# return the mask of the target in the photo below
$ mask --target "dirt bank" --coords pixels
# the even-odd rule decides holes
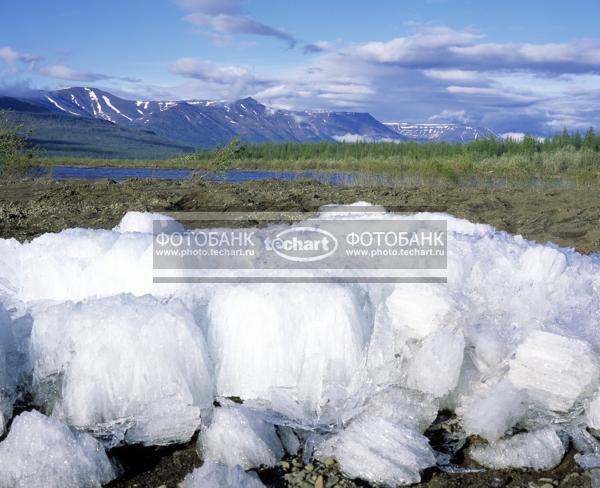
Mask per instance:
[[[135,180],[122,183],[38,180],[12,183],[0,183],[0,236],[30,239],[45,232],[54,232],[73,226],[104,228],[115,226],[127,210],[154,211],[255,210],[286,210],[293,211],[314,210],[325,203],[351,203],[359,200],[412,210],[441,210],[474,221],[492,224],[498,228],[542,243],[552,241],[562,246],[573,247],[583,253],[600,253],[600,191],[563,189],[549,191],[513,189],[449,188],[406,188],[400,189],[345,187],[336,187],[311,181],[289,182],[270,180],[236,184],[195,181],[163,181]]]

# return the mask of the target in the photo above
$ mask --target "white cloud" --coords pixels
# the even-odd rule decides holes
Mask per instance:
[[[271,26],[254,19],[243,12],[242,1],[230,0],[221,1],[217,0],[179,0],[179,4],[191,13],[183,18],[191,24],[208,27],[217,34],[241,34],[272,37],[284,41],[292,48],[296,43],[296,39],[286,29]],[[219,42],[223,42],[223,38],[219,38]]]
[[[477,80],[481,78],[481,74],[479,72],[466,70],[452,69],[427,69],[423,71],[426,76],[430,78],[449,81],[459,81],[457,82],[466,81],[473,81]]]
[[[35,70],[37,73],[50,78],[72,81],[91,82],[113,79],[133,83],[137,83],[141,81],[139,78],[129,77],[120,77],[97,73],[86,72],[78,70],[62,64],[53,64],[49,65],[41,66]]]
[[[436,122],[457,123],[461,123],[465,124],[471,122],[471,116],[469,116],[465,110],[444,110],[439,113],[429,117],[428,121]]]
[[[13,75],[18,74],[21,70],[21,65],[27,64],[31,68],[35,62],[42,60],[42,57],[25,53],[19,52],[9,46],[0,47],[0,61],[3,61],[7,65],[9,74]]]

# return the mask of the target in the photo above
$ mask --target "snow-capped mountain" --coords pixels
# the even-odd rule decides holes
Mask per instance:
[[[103,119],[125,127],[149,130],[164,136],[200,147],[210,147],[226,143],[236,136],[250,142],[303,142],[332,140],[400,141],[406,139],[366,113],[350,112],[294,111],[270,108],[251,98],[232,101],[187,100],[183,101],[137,101],[127,100],[95,88],[78,87],[42,93],[41,103],[50,110],[78,117]]]
[[[383,124],[405,138],[419,142],[459,142],[463,143],[485,138],[496,137],[493,131],[489,129],[460,124],[441,124],[429,123],[417,124],[394,122],[388,122]]]
[[[128,100],[99,89],[90,87],[76,87],[55,91],[41,91],[24,98],[4,98],[2,103],[19,112],[44,112],[68,117],[109,122],[119,127],[151,133],[188,146],[210,148],[227,143],[237,136],[247,142],[304,142],[335,141],[342,142],[373,141],[400,142],[413,140],[417,142],[439,142],[460,143],[495,136],[491,130],[462,124],[413,124],[397,122],[381,123],[368,113],[352,112],[296,111],[271,108],[260,103],[251,97],[233,101],[193,100],[159,101],[143,100]]]

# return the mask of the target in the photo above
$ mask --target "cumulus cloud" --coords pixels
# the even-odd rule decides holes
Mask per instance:
[[[194,58],[181,58],[174,63],[170,69],[172,73],[198,79],[202,79],[216,81],[220,81],[224,83],[228,83],[232,81],[236,81],[241,78],[253,78],[248,70],[237,66],[221,66],[207,61]]]
[[[108,79],[108,76],[100,74],[83,72],[61,64],[54,64],[41,67],[38,69],[38,73],[48,77],[66,80],[90,82]]]
[[[558,75],[569,73],[579,73],[600,72],[600,40],[579,40],[568,43],[550,43],[542,44],[520,43],[487,43],[479,42],[483,36],[467,31],[459,31],[446,27],[436,27],[426,26],[413,35],[395,38],[384,42],[368,42],[360,45],[355,49],[359,56],[372,62],[393,64],[404,67],[430,70],[430,75],[444,74],[445,69],[450,75],[472,71],[508,71],[523,70]]]
[[[206,82],[204,89],[219,93],[219,97],[235,98],[257,89],[267,83],[266,81],[255,77],[250,71],[242,67],[231,65],[221,65],[204,60],[189,57],[179,59],[172,64],[170,68],[171,73],[189,78]]]
[[[11,63],[22,62],[27,63],[41,60],[41,57],[29,54],[18,52],[9,46],[0,47],[0,60],[1,60],[7,63]]]
[[[435,121],[456,122],[487,126],[498,132],[524,132],[536,134],[550,134],[564,126],[575,129],[600,125],[600,84],[600,41],[588,40],[557,44],[492,44],[483,42],[483,36],[470,30],[458,31],[445,27],[419,26],[414,34],[382,42],[369,42],[340,46],[329,44],[322,50],[317,43],[307,51],[315,54],[308,63],[282,74],[268,86],[254,94],[261,100],[281,106],[338,109],[367,110],[384,121]]]
[[[6,64],[8,73],[14,75],[20,72],[23,65],[28,65],[30,69],[36,61],[42,61],[42,57],[17,51],[9,46],[0,46],[0,60]]]
[[[214,32],[221,34],[241,34],[263,36],[276,38],[285,42],[292,48],[296,43],[296,38],[284,29],[268,25],[252,18],[243,12],[242,0],[179,0],[179,4],[190,13],[183,18],[188,22],[195,25],[208,27]]]
[[[444,110],[428,118],[428,120],[432,122],[449,123],[459,123],[466,124],[471,121],[471,116],[464,110]]]

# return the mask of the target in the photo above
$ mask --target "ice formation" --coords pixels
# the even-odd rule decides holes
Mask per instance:
[[[32,394],[39,408],[70,425],[83,429],[110,445],[121,443],[165,444],[187,440],[200,428],[200,450],[218,462],[248,467],[275,463],[284,452],[336,457],[347,475],[390,485],[417,482],[421,470],[435,462],[434,452],[423,434],[442,409],[454,411],[462,435],[476,434],[485,440],[471,449],[472,458],[486,466],[544,469],[559,462],[564,454],[564,435],[574,438],[587,428],[600,429],[600,333],[600,257],[533,242],[444,214],[393,215],[374,207],[368,219],[445,219],[448,223],[448,284],[277,284],[165,285],[152,283],[152,220],[162,219],[167,229],[181,229],[179,223],[151,214],[129,213],[114,230],[70,229],[22,243],[0,239],[0,300],[7,312],[0,305],[0,428],[9,421],[17,394]],[[248,480],[239,469],[208,463],[198,476],[219,480]],[[322,218],[361,219],[366,215],[325,209]],[[575,446],[585,464],[593,465],[595,450]],[[239,397],[245,405],[230,405],[223,397]]]
[[[512,427],[520,421],[526,414],[528,397],[524,390],[519,390],[507,380],[502,380],[501,382],[493,386],[481,396],[474,398],[465,410],[463,416],[463,423],[465,431],[470,434],[476,434],[491,442],[498,440]]]
[[[400,424],[396,424],[381,418],[367,415],[361,415],[355,419],[341,432],[330,437],[317,447],[316,456],[321,459],[333,457],[339,462],[342,472],[351,478],[357,478],[387,486],[396,486],[400,484],[413,484],[420,481],[420,471],[435,464],[435,457],[426,437],[419,433]]]
[[[586,407],[586,411],[587,415],[586,418],[588,426],[593,429],[600,430],[600,392],[598,392],[589,401]]]
[[[230,405],[215,409],[211,424],[202,430],[198,440],[199,451],[203,459],[210,459],[229,466],[240,465],[246,469],[275,465],[284,455],[284,449],[273,425],[261,418],[259,414],[245,407],[236,405]]]
[[[0,436],[3,435],[6,429],[6,424],[12,415],[13,409],[13,403],[15,395],[15,378],[13,378],[15,371],[11,371],[10,356],[14,349],[14,342],[11,327],[11,318],[4,307],[0,302]]]
[[[255,473],[245,472],[243,468],[238,465],[233,467],[217,463],[210,460],[206,460],[201,467],[196,469],[185,478],[183,482],[183,488],[264,488],[264,485]]]
[[[65,303],[34,311],[31,339],[31,359],[33,367],[33,389],[35,402],[50,413],[79,428],[86,429],[115,443],[119,442],[153,444],[188,441],[200,425],[202,410],[211,409],[214,393],[212,366],[202,333],[185,307],[176,300],[164,303],[149,296],[118,295],[108,298],[85,301],[79,304]]]
[[[531,398],[550,410],[565,412],[570,408],[578,397],[588,388],[597,382],[599,373],[597,361],[589,345],[583,341],[543,331],[533,331],[517,349],[516,356],[510,363],[508,378],[516,387],[523,388],[527,390]]]
[[[448,329],[441,329],[428,334],[409,363],[407,370],[407,385],[411,388],[440,397],[448,393],[457,385],[463,360],[465,341],[462,333],[452,331]],[[431,374],[436,371],[443,374]]]
[[[208,339],[216,364],[217,391],[220,396],[236,396],[246,400],[258,399],[268,401],[272,409],[309,423],[329,412],[334,414],[348,401],[348,391],[357,386],[356,379],[364,362],[370,333],[370,326],[363,311],[359,294],[354,290],[339,285],[316,285],[309,287],[299,284],[291,284],[286,287],[267,284],[234,286],[217,290],[211,300],[208,311]]]
[[[484,466],[497,469],[516,468],[528,468],[539,470],[552,469],[560,463],[565,453],[565,447],[562,441],[553,428],[548,427],[543,429],[530,432],[517,434],[510,438],[501,440],[489,445],[472,447],[469,452],[470,456],[479,463]]]
[[[14,419],[9,433],[5,440],[0,443],[0,488],[30,488],[34,487],[55,488],[98,488],[115,478],[116,474],[101,444],[90,435],[73,430],[57,419],[47,417],[35,411],[22,413]]]

